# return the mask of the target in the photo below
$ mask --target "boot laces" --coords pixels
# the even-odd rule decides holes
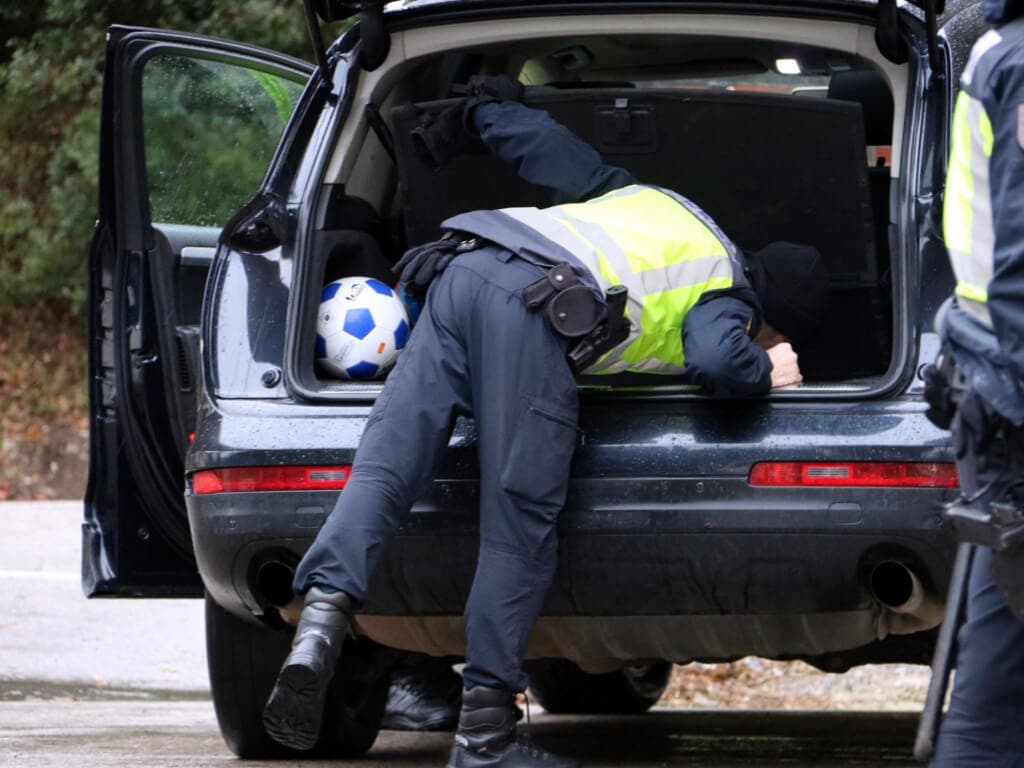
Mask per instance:
[[[525,705],[525,709],[526,723],[528,727],[531,725],[530,698],[528,691],[524,691],[517,694],[517,699],[521,697]]]
[[[542,761],[548,760],[550,756],[548,752],[525,736],[516,734],[513,744],[529,758]],[[531,711],[530,706],[531,700],[528,691],[524,691],[517,695],[522,698],[524,704],[527,728],[531,727]]]

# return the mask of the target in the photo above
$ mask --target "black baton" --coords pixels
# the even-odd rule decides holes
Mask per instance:
[[[971,567],[976,545],[963,541],[958,546],[948,594],[945,614],[938,635],[931,669],[932,673],[915,740],[914,757],[922,763],[927,763],[934,754],[936,740],[952,669],[955,663],[956,635],[964,615]]]

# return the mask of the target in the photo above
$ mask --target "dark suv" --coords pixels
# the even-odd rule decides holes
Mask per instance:
[[[359,23],[318,56],[318,66],[241,45],[174,32],[114,27],[109,38],[101,145],[101,213],[91,259],[91,463],[83,532],[83,582],[89,596],[204,596],[213,699],[228,746],[244,757],[270,754],[259,714],[287,645],[291,574],[343,488],[365,419],[383,382],[332,379],[315,365],[314,332],[321,287],[341,276],[363,275],[394,282],[390,268],[405,248],[436,238],[440,220],[463,210],[549,202],[478,145],[437,168],[417,154],[412,134],[476,73],[508,73],[526,84],[526,103],[546,110],[597,148],[607,161],[695,200],[745,249],[779,239],[814,244],[824,255],[831,275],[834,304],[816,343],[800,350],[805,385],[760,399],[712,403],[672,377],[633,374],[581,380],[581,415],[568,504],[560,521],[559,570],[529,648],[532,684],[555,695],[564,711],[582,711],[604,696],[663,680],[668,663],[744,657],[799,658],[833,672],[871,661],[928,661],[955,544],[938,513],[956,486],[946,437],[925,419],[918,371],[937,350],[930,319],[953,283],[937,227],[953,94],[968,49],[984,27],[976,6],[896,5],[895,0],[677,1],[420,0],[389,4],[314,2],[328,20],[359,13]],[[461,420],[431,494],[419,501],[381,562],[337,677],[320,751],[351,756],[369,749],[379,727],[389,670],[406,652],[457,659],[464,651],[461,615],[475,566],[478,491],[474,425]]]

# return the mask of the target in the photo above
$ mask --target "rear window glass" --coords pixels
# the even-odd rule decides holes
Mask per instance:
[[[258,189],[284,128],[301,94],[303,83],[260,70],[213,60],[175,55],[157,55],[146,64],[143,74],[143,116],[147,178],[150,194],[151,219],[155,222],[219,227]]]

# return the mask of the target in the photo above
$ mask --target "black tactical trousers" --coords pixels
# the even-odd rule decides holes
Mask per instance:
[[[997,588],[992,575],[992,550],[980,547],[974,557],[969,581],[966,622],[959,631],[955,681],[948,712],[941,727],[931,768],[1024,768],[1024,624],[1015,617]],[[952,426],[961,491],[969,496],[986,487],[976,503],[983,505],[1001,497],[1016,478],[1008,458],[985,448],[979,407],[974,403],[960,407]]]
[[[471,415],[475,419],[480,470],[480,542],[478,566],[465,610],[467,658],[463,674],[467,686],[483,685],[520,691],[527,687],[522,665],[524,650],[554,573],[557,554],[556,521],[565,501],[571,458],[575,447],[578,400],[574,377],[565,357],[567,341],[553,332],[539,313],[527,313],[520,291],[544,272],[496,247],[490,246],[458,256],[431,286],[423,313],[370,415],[354,461],[352,474],[334,509],[296,572],[295,589],[301,594],[314,585],[345,591],[359,603],[365,599],[368,578],[385,544],[401,524],[415,500],[426,493],[437,472],[457,415]]]

